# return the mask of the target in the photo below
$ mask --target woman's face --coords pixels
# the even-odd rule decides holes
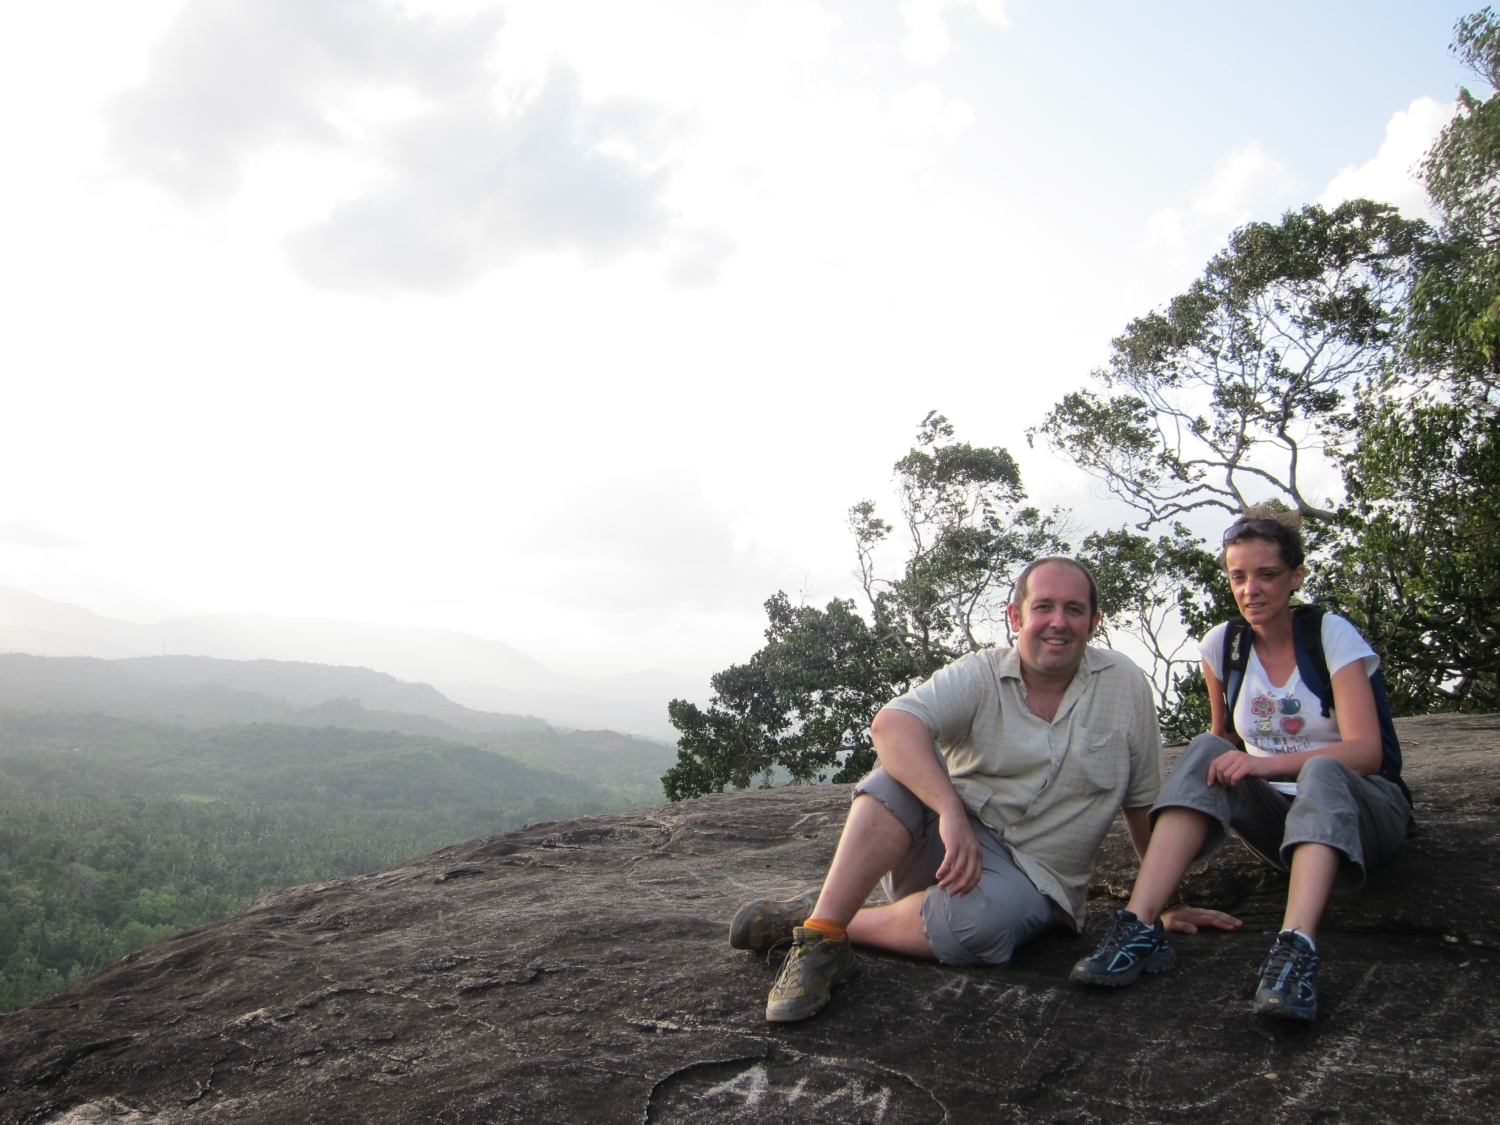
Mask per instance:
[[[1253,625],[1267,623],[1288,610],[1291,595],[1302,586],[1306,573],[1305,567],[1288,568],[1283,561],[1277,543],[1264,539],[1250,539],[1231,544],[1226,550],[1225,559],[1230,584],[1241,614]]]

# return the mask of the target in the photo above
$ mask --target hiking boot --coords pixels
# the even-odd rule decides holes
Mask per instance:
[[[1070,982],[1116,987],[1132,984],[1143,971],[1153,973],[1165,972],[1176,968],[1176,954],[1166,939],[1163,923],[1159,920],[1149,928],[1128,910],[1117,909],[1112,912],[1113,920],[1110,930],[1092,955],[1077,962],[1070,974]]]
[[[808,919],[819,897],[820,889],[813,889],[793,899],[784,901],[764,900],[747,903],[738,910],[730,925],[729,942],[732,948],[765,953],[778,943],[793,939],[793,930]]]
[[[1316,974],[1318,958],[1313,946],[1305,936],[1288,929],[1279,933],[1261,969],[1254,1004],[1256,1014],[1313,1021],[1317,1012]]]
[[[818,930],[799,926],[794,929],[792,948],[768,997],[766,1019],[773,1022],[792,1022],[809,1018],[829,1002],[832,987],[849,979],[855,971],[855,957],[849,940],[834,941]]]

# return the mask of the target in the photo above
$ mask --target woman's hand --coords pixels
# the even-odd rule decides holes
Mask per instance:
[[[1160,913],[1160,917],[1166,931],[1187,934],[1196,934],[1200,928],[1209,927],[1225,930],[1234,930],[1242,927],[1242,922],[1229,914],[1215,910],[1180,904]]]
[[[1218,784],[1228,788],[1235,788],[1242,779],[1249,777],[1263,778],[1279,776],[1273,756],[1259,756],[1239,751],[1230,751],[1221,755],[1210,764],[1206,780],[1209,785]]]

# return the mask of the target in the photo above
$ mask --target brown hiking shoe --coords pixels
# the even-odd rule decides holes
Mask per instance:
[[[793,946],[768,997],[766,1019],[773,1022],[795,1022],[813,1015],[829,1002],[832,987],[848,980],[856,969],[855,959],[850,940],[833,941],[820,931],[800,926],[794,929]]]
[[[777,943],[792,940],[794,929],[807,920],[816,904],[820,891],[814,888],[791,900],[763,900],[747,903],[739,909],[730,925],[729,941],[732,948],[766,953]]]

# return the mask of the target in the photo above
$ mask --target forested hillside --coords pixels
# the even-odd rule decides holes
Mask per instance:
[[[0,1011],[31,1004],[115,958],[171,933],[237,912],[273,889],[380,869],[453,843],[531,823],[632,807],[660,800],[659,775],[673,756],[669,747],[604,731],[560,731],[533,719],[468,711],[425,685],[408,684],[366,669],[176,658],[134,661],[36,657],[0,654]],[[424,710],[368,710],[355,691],[381,703]]]

